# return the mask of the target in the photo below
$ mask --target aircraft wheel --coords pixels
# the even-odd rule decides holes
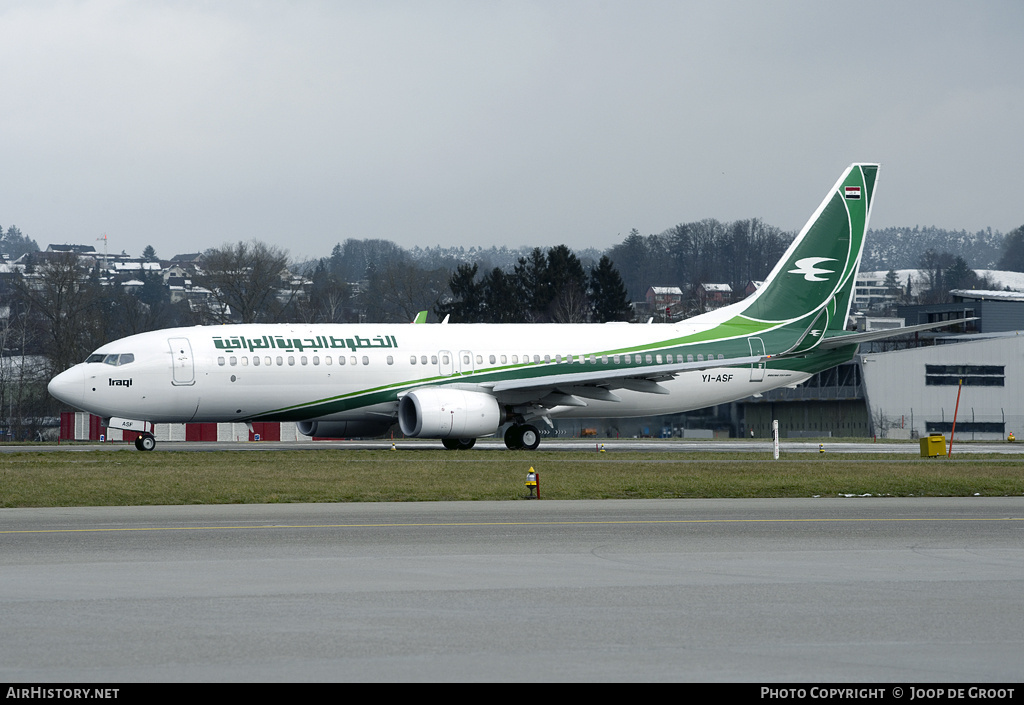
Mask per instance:
[[[141,450],[146,451],[150,451],[154,450],[156,443],[155,438],[151,435],[146,434],[140,437],[136,442],[137,447]]]
[[[446,450],[457,450],[459,447],[459,439],[453,438],[442,438],[442,444]]]
[[[475,438],[466,438],[464,439],[459,439],[458,442],[457,449],[462,450],[468,450],[474,447],[477,439]]]
[[[540,440],[540,435],[538,429],[532,425],[524,425],[521,429],[521,440],[520,447],[526,450],[534,450],[539,446]]]
[[[142,437],[140,436],[135,439],[134,444],[137,450],[142,451],[143,449],[141,441],[142,441]]]
[[[504,441],[507,448],[511,450],[515,450],[522,449],[522,425],[514,424],[507,429],[504,435]]]

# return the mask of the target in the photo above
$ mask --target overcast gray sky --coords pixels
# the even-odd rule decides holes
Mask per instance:
[[[386,238],[402,245],[554,245],[606,248],[621,241],[632,227],[647,235],[690,220],[758,217],[782,229],[799,229],[845,166],[854,161],[882,162],[872,227],[927,225],[972,231],[988,227],[1005,232],[1024,224],[1022,160],[1024,149],[1024,1],[959,1],[575,1],[158,2],[33,0],[0,2],[0,226],[17,225],[44,248],[50,242],[91,244],[106,232],[112,250],[137,255],[149,243],[164,257],[253,237],[286,248],[295,256],[324,256],[346,238]]]

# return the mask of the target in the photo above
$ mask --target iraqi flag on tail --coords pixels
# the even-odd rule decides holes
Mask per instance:
[[[845,198],[849,200],[859,200],[861,197],[861,186],[846,186],[844,190]]]

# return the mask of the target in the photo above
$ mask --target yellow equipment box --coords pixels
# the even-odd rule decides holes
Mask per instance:
[[[946,451],[945,437],[939,433],[920,438],[920,449],[921,457],[933,457],[941,455],[945,455]]]

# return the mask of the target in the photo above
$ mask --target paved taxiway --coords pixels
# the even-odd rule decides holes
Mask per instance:
[[[1019,680],[1024,652],[1024,498],[835,498],[788,500],[648,500],[17,509],[0,509],[0,680],[15,682],[402,680],[493,680],[523,682],[571,680],[994,682]]]

